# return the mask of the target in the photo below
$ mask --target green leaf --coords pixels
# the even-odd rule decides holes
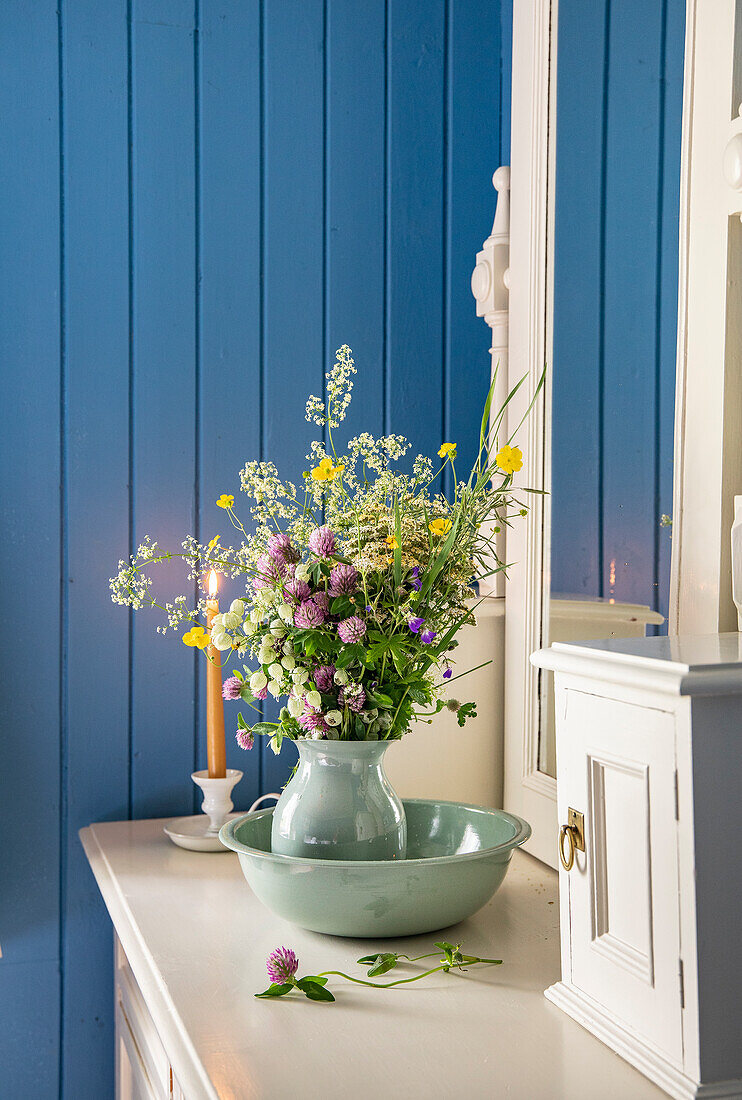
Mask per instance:
[[[247,725],[241,712],[239,712],[237,718],[238,725],[238,729],[242,729],[244,730],[248,729]]]
[[[366,697],[372,706],[376,706],[390,708],[394,705],[392,699],[387,695],[381,692],[375,692],[367,691]]]
[[[265,722],[258,722],[251,728],[254,735],[265,736],[272,735],[278,728],[277,723]],[[248,727],[240,727],[244,729]]]
[[[330,612],[332,615],[345,616],[349,615],[355,610],[354,606],[347,595],[341,595],[331,600],[330,607]]]
[[[258,998],[274,998],[284,996],[290,992],[294,988],[293,983],[286,983],[280,984],[272,983],[269,988],[261,993],[256,993],[254,996]]]
[[[374,963],[381,956],[377,953],[365,956],[357,960],[357,964],[362,965],[366,965]]]
[[[316,1001],[330,1002],[334,1002],[335,998],[330,991],[323,987],[323,985],[316,981],[306,977],[296,980],[296,986],[304,992],[308,999]]]
[[[373,964],[367,972],[368,977],[380,976],[394,968],[398,962],[398,957],[396,953],[382,953],[377,956]]]
[[[409,694],[413,701],[421,705],[426,704],[429,700],[429,691],[425,685],[421,682],[417,682],[409,685]]]
[[[310,981],[324,986],[328,983],[328,978],[324,976],[312,975],[308,975],[299,980]]]

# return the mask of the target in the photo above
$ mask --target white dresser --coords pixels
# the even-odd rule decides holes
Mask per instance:
[[[363,989],[331,978],[336,1004],[317,1004],[298,998],[272,1002],[256,1000],[253,994],[267,985],[264,961],[270,950],[282,944],[296,949],[304,973],[333,968],[363,974],[355,960],[379,944],[318,935],[294,927],[270,915],[249,890],[234,854],[205,855],[176,849],[162,834],[162,820],[95,824],[81,831],[81,838],[116,931],[117,1093],[119,1100],[283,1100],[297,1095],[307,1100],[376,1100],[380,1097],[414,1100],[596,1100],[662,1100],[660,1090],[543,999],[543,987],[559,977],[557,874],[523,852],[516,852],[505,882],[492,901],[474,917],[445,934],[471,951],[504,959],[502,966],[459,974],[440,974],[402,989]],[[435,935],[384,943],[385,949],[417,954],[431,950]]]
[[[533,664],[554,673],[561,856],[560,885],[562,980],[548,990],[546,996],[675,1097],[742,1097],[742,635],[730,634],[695,637],[627,639],[557,644],[532,656]]]

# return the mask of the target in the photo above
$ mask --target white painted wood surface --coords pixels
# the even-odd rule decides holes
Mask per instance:
[[[533,656],[534,664],[555,674],[559,821],[566,824],[570,808],[584,815],[585,853],[578,853],[571,871],[560,869],[562,980],[547,992],[548,997],[675,1097],[742,1097],[742,965],[737,947],[742,890],[742,758],[737,744],[742,723],[742,634],[616,640],[609,642],[559,643]]]
[[[334,980],[338,1003],[329,1006],[301,1001],[268,1003],[255,1000],[252,993],[266,985],[264,959],[270,950],[283,943],[297,949],[304,972],[340,968],[355,973],[355,959],[371,950],[371,941],[352,941],[306,933],[271,916],[253,897],[232,854],[212,856],[178,850],[163,837],[161,820],[96,824],[80,831],[82,840],[137,986],[186,1100],[276,1100],[293,1095],[309,1098],[375,1100],[380,1096],[447,1100],[507,1097],[512,1100],[645,1100],[662,1095],[652,1084],[543,999],[543,989],[559,976],[559,946],[555,874],[527,855],[517,852],[503,887],[488,906],[468,922],[446,933],[472,951],[504,958],[503,966],[461,975],[441,975],[404,990],[362,990]],[[435,937],[428,936],[383,945],[419,954]]]
[[[742,206],[739,186],[728,157],[729,142],[740,129],[740,27],[742,23],[742,0],[687,0],[681,181],[680,244],[672,559],[670,599],[670,632],[699,633],[733,630],[737,624],[732,598],[729,532],[733,517],[733,496],[742,490],[742,375],[738,367],[742,350],[742,322],[738,274],[742,260],[742,227],[737,213]]]

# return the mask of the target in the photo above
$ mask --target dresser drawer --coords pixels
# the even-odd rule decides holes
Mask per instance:
[[[142,1066],[137,1079],[143,1076],[150,1090],[146,1095],[158,1100],[172,1100],[174,1087],[171,1065],[119,940],[115,939],[115,989],[117,1029],[121,1029],[125,1049],[133,1066],[136,1061]],[[129,1094],[119,1093],[119,1100],[129,1100]],[[132,1044],[137,1057],[132,1059],[131,1050]],[[133,1091],[130,1096],[138,1097],[141,1092]]]

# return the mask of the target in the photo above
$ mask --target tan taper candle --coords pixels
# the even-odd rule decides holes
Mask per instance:
[[[224,708],[222,692],[221,654],[211,644],[208,648],[207,681],[207,757],[209,778],[226,778],[226,760],[224,718]],[[210,632],[214,616],[219,613],[219,604],[216,598],[217,584],[217,575],[213,569],[209,577],[209,599],[207,603],[207,628]]]

